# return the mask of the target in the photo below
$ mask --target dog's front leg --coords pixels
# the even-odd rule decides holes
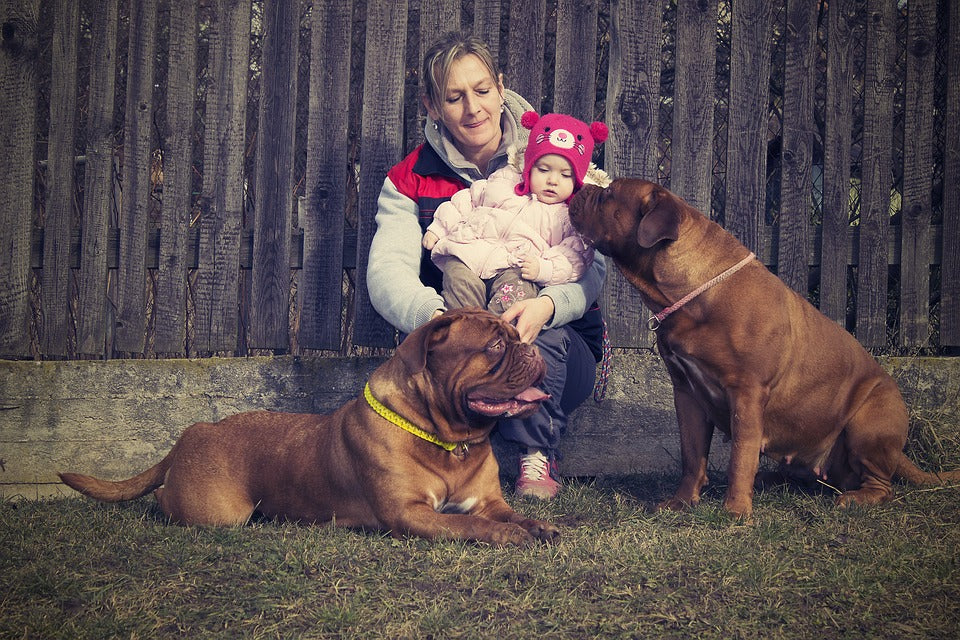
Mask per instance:
[[[515,511],[500,497],[491,501],[478,515],[498,522],[513,523],[519,525],[537,539],[544,542],[554,542],[559,539],[560,533],[556,526],[548,522],[525,517]]]
[[[433,539],[463,540],[485,542],[499,546],[517,545],[524,546],[534,544],[536,539],[532,533],[516,522],[497,521],[475,514],[439,513],[425,503],[411,504],[402,510],[402,516],[395,522],[386,524],[393,535],[410,535]]]
[[[729,485],[723,507],[730,513],[740,519],[748,520],[752,512],[752,502],[754,483],[758,468],[763,434],[763,412],[768,396],[768,391],[760,385],[728,390],[730,408],[731,448],[728,476]]]
[[[699,503],[701,490],[708,482],[706,472],[708,455],[714,427],[709,418],[687,389],[681,386],[674,379],[674,397],[680,435],[680,442],[682,473],[680,485],[673,496],[658,505],[658,510],[681,510]]]

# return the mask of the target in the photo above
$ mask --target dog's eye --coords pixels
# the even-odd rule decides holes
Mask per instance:
[[[502,339],[498,339],[488,344],[487,350],[492,353],[500,353],[504,348],[504,344]]]

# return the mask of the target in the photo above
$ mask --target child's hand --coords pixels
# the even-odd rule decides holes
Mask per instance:
[[[426,231],[423,237],[422,242],[422,246],[428,250],[432,250],[436,244],[438,240],[438,236],[434,233],[430,231]]]
[[[521,277],[526,280],[531,281],[535,281],[540,271],[539,258],[536,254],[530,253],[524,257],[521,263]]]

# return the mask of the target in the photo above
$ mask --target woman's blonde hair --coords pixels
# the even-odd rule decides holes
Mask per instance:
[[[452,64],[465,55],[473,54],[478,57],[489,71],[494,81],[499,85],[501,74],[488,45],[480,37],[460,32],[450,32],[440,37],[425,54],[423,64],[421,79],[424,95],[436,109],[441,107],[445,92],[448,74]]]

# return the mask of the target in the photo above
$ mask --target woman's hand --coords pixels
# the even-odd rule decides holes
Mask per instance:
[[[515,303],[502,314],[502,319],[508,322],[514,322],[519,333],[522,341],[529,344],[534,341],[542,329],[552,319],[555,309],[554,301],[548,296],[543,296],[522,300]]]

